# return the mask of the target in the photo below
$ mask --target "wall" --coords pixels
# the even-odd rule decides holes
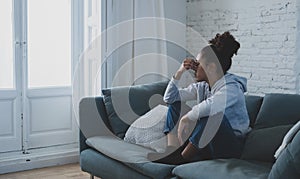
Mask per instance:
[[[221,33],[228,30],[234,35],[241,45],[238,55],[234,57],[231,72],[247,77],[248,81],[248,90],[250,94],[256,94],[261,95],[267,93],[300,93],[300,87],[299,83],[300,79],[300,64],[299,59],[300,53],[296,51],[298,43],[297,36],[299,29],[299,16],[297,11],[300,3],[295,0],[266,0],[262,2],[258,0],[247,1],[235,0],[187,0],[187,48],[195,54],[199,49],[197,48],[199,41],[191,31],[196,30],[204,39],[208,40],[215,36],[216,33]]]

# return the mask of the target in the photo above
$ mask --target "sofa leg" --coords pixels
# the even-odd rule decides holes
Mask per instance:
[[[90,179],[94,179],[94,175],[90,174]]]

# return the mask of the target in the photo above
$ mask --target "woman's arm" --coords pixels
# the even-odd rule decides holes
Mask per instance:
[[[231,90],[228,90],[228,88],[230,88],[228,84],[228,86],[222,88],[214,94],[201,102],[193,107],[192,110],[187,113],[187,116],[190,120],[195,121],[201,118],[216,114],[222,112],[220,113],[224,113],[226,108],[228,95],[227,92]]]
[[[176,80],[173,78],[172,78],[168,85],[164,95],[164,101],[169,104],[171,104],[177,101],[186,101],[193,100],[197,99],[197,84],[194,84],[196,83],[190,85],[186,88],[180,89],[178,87],[178,80]]]
[[[192,59],[185,59],[175,74],[172,78],[168,85],[168,86],[164,95],[164,101],[169,104],[173,103],[177,101],[187,101],[197,99],[197,89],[198,87],[196,83],[194,83],[190,85],[186,88],[181,89],[178,87],[178,83],[181,78],[182,74],[187,70],[192,68],[194,63]]]

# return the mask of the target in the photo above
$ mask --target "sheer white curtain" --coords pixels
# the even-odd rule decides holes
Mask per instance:
[[[165,15],[164,8],[164,1],[158,0],[136,0],[134,7],[135,12],[134,31],[134,60],[133,58],[134,66],[134,77],[135,83],[144,83],[162,80],[166,78],[168,69],[167,68],[167,54],[166,31],[164,15]]]
[[[160,0],[121,0],[123,1],[114,0],[110,1],[107,1],[107,29],[106,33],[107,41],[106,55],[107,65],[107,86],[122,86],[127,85],[147,83],[156,81],[160,81],[167,78],[167,50],[165,37],[166,35],[164,17],[164,3]]]

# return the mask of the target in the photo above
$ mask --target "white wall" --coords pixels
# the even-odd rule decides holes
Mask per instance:
[[[207,40],[211,39],[217,33],[221,33],[228,30],[237,38],[241,45],[238,55],[234,57],[231,72],[247,77],[248,81],[248,90],[250,94],[281,93],[300,93],[300,78],[299,74],[300,70],[300,53],[296,50],[299,43],[297,36],[299,29],[299,24],[300,17],[297,11],[300,3],[295,0],[263,0],[265,1],[255,0],[250,1],[242,0],[187,0],[187,26],[197,31]],[[198,39],[195,38],[187,27],[187,47],[195,53],[198,51],[197,47]]]

